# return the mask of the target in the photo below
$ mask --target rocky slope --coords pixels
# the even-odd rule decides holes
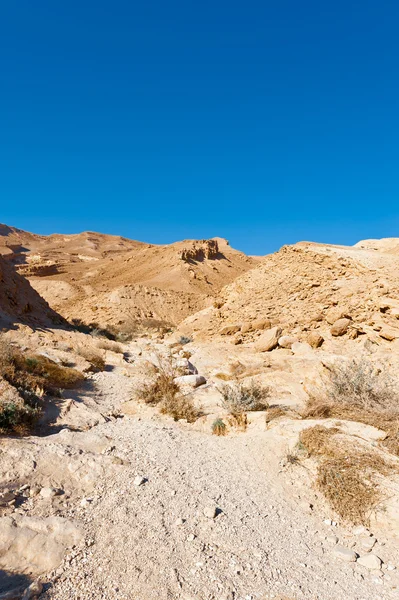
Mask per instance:
[[[189,240],[161,246],[150,245],[118,237],[87,232],[78,235],[64,236],[59,235],[39,236],[1,225],[0,232],[0,250],[11,261],[16,263],[20,272],[28,277],[35,288],[49,303],[53,308],[69,319],[77,318],[87,322],[96,322],[104,326],[109,324],[118,325],[127,320],[155,319],[175,324],[209,304],[222,287],[257,264],[257,260],[231,248],[225,240],[219,238],[198,241]]]
[[[397,245],[392,239],[388,245],[381,242],[376,249],[370,249],[366,243],[361,242],[354,247],[348,247],[306,243],[283,247],[280,251],[264,258],[260,264],[240,277],[223,289],[213,306],[188,318],[180,327],[182,332],[196,335],[200,339],[213,338],[223,333],[234,337],[235,342],[255,342],[263,329],[276,326],[282,330],[281,334],[287,334],[300,341],[308,341],[312,333],[315,340],[316,334],[329,341],[345,340],[358,338],[363,343],[366,338],[377,344],[397,344],[399,340],[399,298],[398,261],[395,249]],[[340,331],[332,329],[339,320],[342,326]]]
[[[26,279],[15,271],[14,267],[6,260],[0,256],[0,327],[4,328],[8,328],[13,324],[17,322],[27,323],[33,326],[47,326],[57,324],[62,324],[63,320],[32,287]]]

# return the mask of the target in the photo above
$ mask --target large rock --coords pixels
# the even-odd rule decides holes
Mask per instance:
[[[206,379],[202,376],[197,374],[192,374],[194,375],[186,375],[178,377],[177,376],[174,380],[178,385],[185,386],[193,388],[196,388],[206,383]]]
[[[292,349],[291,348],[293,344],[298,342],[298,338],[289,335],[285,335],[280,337],[278,341],[278,345],[283,348],[290,349]]]
[[[239,331],[240,331],[241,327],[241,325],[233,324],[231,325],[227,325],[223,327],[220,331],[220,335],[233,335]]]
[[[281,328],[277,327],[273,327],[273,328],[266,332],[262,334],[258,340],[255,345],[255,349],[260,352],[267,352],[272,350],[277,347],[279,339],[281,336],[282,332]]]
[[[253,321],[252,326],[254,330],[263,330],[270,329],[271,327],[271,321],[267,318],[262,318],[264,319],[260,319]]]
[[[332,335],[337,337],[346,334],[351,323],[350,319],[346,318],[342,318],[335,321],[330,331]]]
[[[382,561],[377,555],[373,554],[367,554],[363,556],[362,556],[357,560],[358,564],[359,564],[369,569],[376,570],[376,569],[380,569],[382,564]]]
[[[314,331],[313,331],[309,333],[307,341],[312,348],[318,348],[323,344],[324,340],[324,339],[318,332]]]

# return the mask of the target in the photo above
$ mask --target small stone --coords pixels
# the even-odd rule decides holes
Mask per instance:
[[[146,481],[146,479],[142,476],[137,475],[134,480],[134,484],[135,486],[139,486],[143,485]]]
[[[182,526],[184,524],[185,520],[181,518],[179,518],[175,521],[175,525],[178,526]]]
[[[382,561],[377,555],[373,554],[367,554],[365,555],[360,557],[357,562],[362,566],[363,566],[369,569],[373,569],[377,570],[381,569]]]
[[[361,525],[354,527],[352,530],[353,535],[359,536],[360,535],[369,535],[369,530],[368,532],[367,528],[362,525]]]
[[[187,541],[191,542],[194,541],[195,537],[195,535],[191,533],[191,534],[188,535],[187,540]]]
[[[354,551],[347,548],[341,545],[337,545],[334,549],[333,551],[333,555],[337,558],[346,562],[355,562],[357,557],[356,553]]]
[[[40,490],[40,496],[47,499],[50,498],[54,497],[61,494],[62,492],[63,491],[55,488],[47,487],[45,487]]]
[[[205,507],[203,512],[206,517],[210,519],[215,519],[218,514],[218,510],[216,506],[214,505],[210,505]]]
[[[81,507],[85,508],[89,506],[91,504],[92,500],[92,498],[83,498],[80,503]]]
[[[360,539],[360,545],[364,551],[369,552],[371,551],[375,544],[376,544],[377,540],[375,537],[369,536],[370,537],[365,537]]]
[[[330,526],[332,525],[332,521],[329,519],[325,519],[324,522],[324,524]]]
[[[336,321],[332,326],[330,331],[332,335],[337,337],[343,335],[347,332],[351,322],[349,319],[345,318],[341,318]]]
[[[309,334],[307,341],[312,348],[318,348],[323,344],[324,340],[324,339],[320,334],[315,331],[314,331]]]
[[[33,497],[37,496],[40,492],[40,487],[38,486],[32,486],[30,487],[29,496],[31,497]]]

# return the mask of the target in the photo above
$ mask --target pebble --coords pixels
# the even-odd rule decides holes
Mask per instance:
[[[339,540],[337,536],[331,535],[326,537],[326,541],[331,544],[337,544]]]
[[[206,517],[210,519],[215,519],[218,513],[218,508],[214,505],[209,505],[205,507],[203,512]]]
[[[47,499],[47,498],[51,498],[62,494],[62,490],[54,488],[48,487],[43,487],[40,491],[40,496]]]
[[[139,486],[143,485],[146,481],[146,479],[142,476],[137,475],[134,480],[134,484],[135,486]]]
[[[370,536],[371,537],[366,537],[361,539],[360,541],[360,545],[363,550],[367,552],[370,552],[378,540],[374,537]]]
[[[362,566],[366,567],[366,568],[375,570],[379,570],[381,569],[382,561],[377,555],[373,554],[367,554],[360,557],[357,562]]]
[[[182,526],[184,524],[185,520],[181,518],[179,518],[175,521],[175,525],[178,526]]]

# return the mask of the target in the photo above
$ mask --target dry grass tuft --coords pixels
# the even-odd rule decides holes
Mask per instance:
[[[222,419],[218,417],[212,424],[212,434],[219,436],[225,436],[227,433],[227,429],[226,425]]]
[[[300,444],[306,449],[309,456],[314,455],[320,456],[322,455],[326,456],[336,452],[335,446],[332,442],[331,438],[339,432],[339,428],[329,428],[319,425],[302,430],[299,437]]]
[[[193,399],[189,396],[184,396],[181,394],[176,394],[174,397],[168,396],[164,398],[160,405],[160,412],[163,414],[167,414],[173,417],[175,421],[182,419],[188,420],[186,422],[192,423],[196,421],[200,415],[194,404]]]
[[[332,507],[342,519],[357,524],[368,524],[372,512],[382,499],[382,493],[378,486],[378,477],[386,476],[398,470],[396,466],[388,461],[381,455],[376,452],[372,453],[347,442],[342,441],[336,437],[339,432],[338,428],[328,428],[319,425],[301,431],[298,447],[307,450],[307,456],[314,455],[321,459],[318,466],[317,473],[316,486],[323,494]]]
[[[174,365],[171,357],[164,359],[158,358],[158,367],[154,367],[150,373],[147,381],[140,387],[136,389],[136,399],[148,405],[159,406],[160,413],[171,415],[175,420],[186,419],[189,423],[193,422],[200,416],[191,397],[187,395],[183,395],[179,386],[174,380],[179,374],[178,370]]]
[[[287,414],[287,410],[285,407],[281,406],[272,406],[267,409],[266,414],[266,422],[267,424],[276,419],[280,417],[288,415]]]
[[[357,524],[368,524],[372,512],[383,498],[376,482],[378,475],[387,475],[394,469],[383,458],[378,455],[357,451],[351,451],[346,454],[340,453],[335,457],[330,457],[322,461],[318,467],[316,485],[326,498],[334,510],[345,520]]]
[[[394,454],[399,455],[399,382],[389,374],[387,367],[379,368],[370,361],[364,358],[338,362],[331,365],[319,385],[307,390],[309,394],[309,399],[306,409],[302,415],[303,418],[337,418],[356,421],[377,427],[387,432],[388,436],[384,444],[387,449]]]
[[[268,400],[271,394],[270,387],[264,386],[252,380],[250,383],[236,381],[222,386],[218,388],[222,396],[223,406],[234,416],[250,411],[258,411],[265,410],[269,407]]]
[[[102,350],[109,351],[120,354],[124,354],[124,350],[120,343],[119,343],[115,341],[104,338],[97,341],[97,347]]]
[[[96,371],[104,371],[106,365],[103,352],[99,348],[95,347],[90,347],[78,345],[76,352],[84,359],[91,364],[91,370]]]

